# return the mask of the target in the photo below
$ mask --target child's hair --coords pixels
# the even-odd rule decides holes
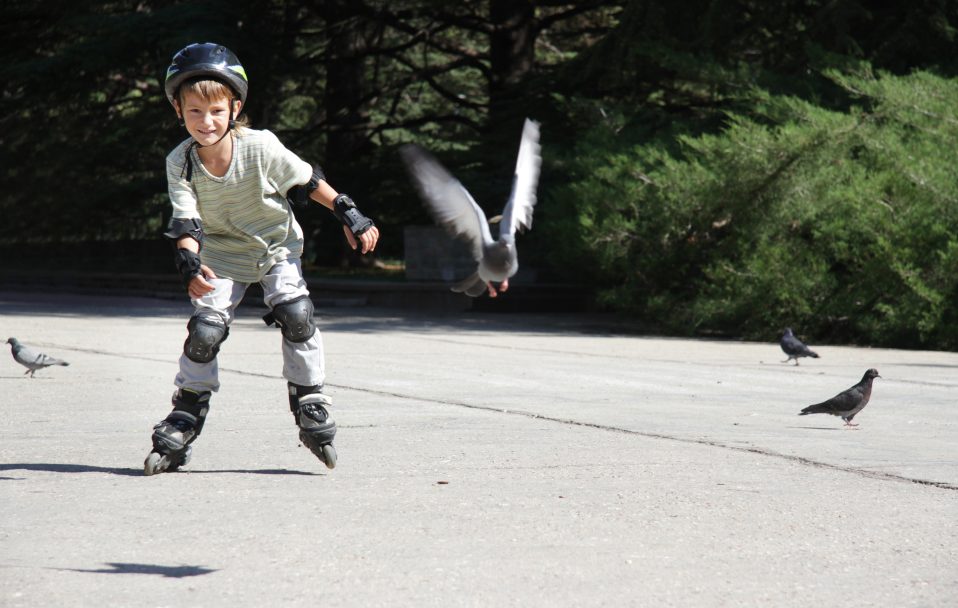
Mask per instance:
[[[187,92],[195,94],[205,101],[210,102],[222,99],[239,100],[240,96],[228,85],[218,80],[214,80],[207,77],[200,76],[188,79],[181,84],[176,95],[178,102],[182,108],[184,96]],[[241,108],[241,115],[233,117],[237,127],[249,127],[249,120],[247,115],[242,112],[245,108]]]

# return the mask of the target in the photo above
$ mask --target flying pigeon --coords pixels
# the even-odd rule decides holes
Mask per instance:
[[[881,377],[876,369],[872,368],[866,371],[860,382],[826,401],[806,407],[798,415],[804,415],[822,413],[839,416],[845,421],[846,427],[859,426],[850,421],[868,404],[872,390],[872,385],[874,378]]]
[[[472,297],[478,297],[487,289],[491,298],[498,295],[493,283],[500,283],[499,291],[504,292],[509,288],[508,280],[518,269],[515,233],[531,228],[541,161],[539,139],[539,123],[526,119],[523,128],[511,193],[501,215],[498,239],[492,238],[489,222],[482,210],[465,188],[430,154],[419,146],[408,144],[401,148],[400,153],[419,191],[435,221],[455,237],[463,239],[470,247],[477,266],[477,271],[451,288],[455,292],[463,292]]]
[[[799,365],[799,357],[806,357],[819,358],[819,355],[810,349],[794,335],[791,328],[785,328],[784,333],[780,341],[780,345],[782,349],[788,356],[784,363],[794,359],[795,365]]]
[[[11,345],[11,351],[14,359],[19,363],[27,368],[25,375],[29,374],[32,378],[37,370],[53,365],[68,366],[67,362],[53,358],[45,354],[34,351],[24,346],[15,338],[10,337],[6,342]]]

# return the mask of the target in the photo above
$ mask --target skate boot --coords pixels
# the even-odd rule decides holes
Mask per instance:
[[[173,393],[173,410],[166,418],[155,425],[152,437],[153,449],[144,462],[144,472],[147,476],[168,471],[175,471],[189,462],[192,452],[190,445],[200,435],[209,407],[210,391],[199,393],[182,388]]]
[[[295,422],[300,429],[299,434],[300,441],[314,453],[329,469],[333,469],[336,464],[337,455],[332,443],[336,433],[336,424],[329,416],[327,408],[331,406],[332,400],[321,392],[321,386],[304,386],[288,383],[290,408],[293,414]]]

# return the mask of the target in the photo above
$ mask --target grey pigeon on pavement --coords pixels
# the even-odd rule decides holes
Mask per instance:
[[[515,236],[516,230],[530,230],[541,163],[538,123],[525,119],[510,196],[501,214],[498,239],[493,239],[487,217],[466,189],[430,154],[419,146],[408,144],[401,148],[400,153],[428,209],[438,224],[446,229],[450,234],[467,242],[477,263],[477,271],[451,288],[476,298],[487,290],[492,298],[498,295],[493,283],[500,283],[500,291],[505,292],[508,288],[508,279],[518,271],[518,263]]]
[[[806,407],[798,415],[803,415],[823,413],[839,416],[845,421],[846,426],[858,426],[850,421],[867,405],[871,396],[873,380],[877,377],[881,377],[876,369],[872,368],[866,371],[860,382],[826,401]]]
[[[14,360],[27,368],[27,372],[23,375],[29,374],[32,378],[37,370],[53,365],[68,366],[69,363],[35,351],[23,345],[15,338],[10,337],[6,342],[11,345],[11,350]]]
[[[799,365],[799,357],[806,357],[819,358],[819,355],[813,351],[806,345],[796,337],[794,335],[791,328],[785,328],[784,333],[780,341],[780,345],[782,349],[789,357],[783,362],[787,362],[794,359],[796,365]]]

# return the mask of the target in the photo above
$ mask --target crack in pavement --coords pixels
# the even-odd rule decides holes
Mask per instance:
[[[482,411],[516,416],[568,425],[649,438],[718,448],[776,458],[804,465],[850,473],[869,478],[875,479],[910,483],[949,490],[958,490],[958,485],[859,468],[842,466],[799,456],[785,454],[762,448],[736,446],[712,440],[683,437],[661,433],[656,433],[566,418],[544,415],[533,412],[473,404],[462,402],[422,397],[387,391],[327,383],[327,385],[337,388],[403,399],[460,407]]]
[[[326,382],[329,387],[402,399],[464,408],[491,413],[503,414],[569,425],[654,439],[706,446],[775,458],[807,466],[844,472],[872,479],[909,483],[946,490],[958,491],[958,485],[942,482],[834,464],[805,457],[786,454],[763,448],[736,446],[718,441],[643,431],[603,424],[540,414],[533,412],[481,405],[459,401],[447,400]],[[176,362],[161,358],[116,353],[94,349],[87,349],[57,345],[41,345],[57,349],[123,358],[131,358],[174,365]],[[281,375],[256,372],[221,367],[219,371],[248,376],[283,380]]]

